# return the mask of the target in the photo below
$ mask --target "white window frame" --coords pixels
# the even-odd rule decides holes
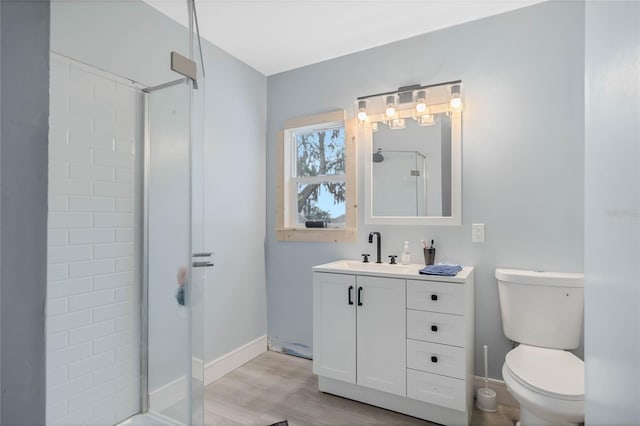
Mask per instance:
[[[357,198],[356,179],[356,163],[355,140],[353,133],[352,124],[347,122],[344,109],[327,113],[288,120],[278,137],[277,194],[278,195],[276,229],[277,239],[285,241],[313,241],[330,242],[357,241],[357,219],[356,202]],[[345,134],[344,142],[345,146],[345,173],[338,175],[328,175],[309,177],[296,177],[295,168],[297,156],[295,141],[296,134],[317,130],[331,129],[343,126]],[[297,224],[297,188],[299,183],[308,184],[345,181],[345,220],[344,225],[335,225],[325,228],[307,228],[302,224]]]

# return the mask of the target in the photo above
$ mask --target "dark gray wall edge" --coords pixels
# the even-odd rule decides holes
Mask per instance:
[[[2,356],[0,362],[1,392],[0,425],[41,425],[45,423],[45,348],[44,309],[46,297],[47,147],[49,99],[49,0],[0,2],[0,130],[0,315]]]

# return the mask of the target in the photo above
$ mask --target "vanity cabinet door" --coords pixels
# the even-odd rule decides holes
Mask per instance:
[[[356,297],[357,305],[357,384],[378,390],[406,397],[406,316],[405,281],[401,279],[382,278],[363,276],[358,276]]]
[[[313,373],[321,376],[356,384],[356,276],[315,272],[313,276]]]

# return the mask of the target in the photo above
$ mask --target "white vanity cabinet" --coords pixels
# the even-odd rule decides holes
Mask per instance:
[[[331,393],[446,425],[461,425],[470,422],[473,401],[474,327],[474,281],[473,268],[466,267],[455,277],[440,277],[421,275],[417,272],[423,265],[390,265],[362,264],[352,261],[341,261],[313,267],[313,353],[313,372],[319,376],[319,391]]]
[[[405,329],[405,281],[398,279],[316,272],[314,276],[314,357],[313,372],[318,375],[402,396],[406,396],[406,372],[405,368],[406,352]]]

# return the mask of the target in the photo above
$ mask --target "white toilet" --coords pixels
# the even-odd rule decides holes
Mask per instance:
[[[503,377],[508,390],[520,405],[520,426],[559,425],[576,425],[584,420],[584,362],[566,350],[578,348],[580,342],[583,313],[583,274],[542,272],[502,269],[496,269],[495,274],[498,283],[500,304],[504,335],[520,345],[507,353],[502,370]]]

